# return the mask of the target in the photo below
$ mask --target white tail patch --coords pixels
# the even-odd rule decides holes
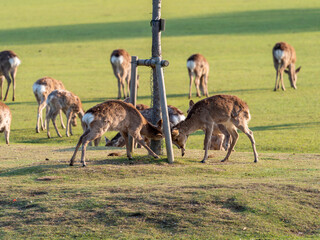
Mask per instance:
[[[112,56],[111,59],[111,63],[115,65],[121,65],[122,64],[124,60],[123,56],[120,55],[119,57],[115,56]]]
[[[183,115],[173,115],[171,120],[173,125],[176,125],[180,122],[184,120],[185,120],[185,116]]]
[[[91,113],[87,113],[83,116],[82,121],[84,123],[89,127],[90,127],[90,123],[94,120],[94,115]]]
[[[197,64],[193,61],[187,61],[187,68],[192,71],[195,69],[196,65]]]
[[[283,58],[285,53],[284,52],[283,50],[279,49],[278,49],[274,51],[274,56],[278,61],[280,63],[282,58]]]
[[[33,90],[34,94],[38,95],[38,96],[42,95],[46,90],[46,87],[43,85],[38,84],[34,84],[33,86]]]
[[[21,64],[21,60],[17,57],[12,57],[14,58],[10,58],[9,61],[10,64],[12,68],[14,68],[20,65]]]

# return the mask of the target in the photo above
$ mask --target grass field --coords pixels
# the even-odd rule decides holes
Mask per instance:
[[[35,133],[37,105],[32,92],[32,84],[41,77],[48,76],[61,80],[68,89],[80,97],[86,110],[102,101],[117,97],[117,84],[108,59],[113,49],[124,48],[132,55],[148,59],[151,54],[151,1],[109,1],[13,0],[2,3],[0,34],[0,45],[2,50],[10,49],[16,52],[22,61],[17,73],[16,102],[10,102],[12,91],[7,102],[13,116],[11,131],[10,146],[5,146],[2,133],[0,137],[0,175],[1,179],[0,220],[4,227],[0,231],[0,238],[81,238],[85,239],[106,237],[115,238],[218,238],[222,239],[241,238],[320,238],[319,205],[320,176],[319,172],[320,112],[319,78],[320,30],[320,1],[276,0],[262,1],[258,0],[202,1],[179,0],[162,2],[162,17],[166,19],[166,30],[162,35],[162,56],[171,63],[165,70],[165,80],[168,103],[186,112],[188,105],[188,81],[186,60],[191,54],[199,52],[205,55],[210,65],[209,94],[230,94],[237,95],[248,103],[252,118],[249,127],[253,130],[261,160],[259,164],[253,164],[251,144],[245,135],[241,133],[235,152],[231,154],[230,163],[221,164],[217,161],[226,153],[214,152],[215,158],[205,165],[198,164],[202,154],[204,134],[199,130],[190,136],[187,145],[187,155],[182,159],[176,150],[176,162],[173,166],[165,164],[165,156],[158,162],[145,157],[146,151],[138,152],[135,162],[128,162],[124,157],[107,159],[104,147],[92,148],[88,152],[88,168],[84,169],[67,167],[67,162],[82,131],[79,126],[74,130],[75,136],[58,138],[52,128],[52,139],[48,139],[45,132]],[[298,90],[292,90],[285,75],[286,91],[273,92],[275,76],[271,52],[273,45],[279,41],[286,41],[295,47],[297,55],[297,67],[302,65],[297,84]],[[140,82],[138,102],[150,105],[150,68],[139,68]],[[53,176],[53,181],[36,181],[45,176]]]

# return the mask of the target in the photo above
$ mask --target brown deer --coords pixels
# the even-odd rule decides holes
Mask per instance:
[[[201,97],[201,93],[205,96],[207,97],[209,96],[207,87],[209,72],[209,65],[207,61],[203,55],[199,54],[194,54],[187,59],[187,67],[189,75],[190,80],[189,89],[189,99],[190,99],[192,95],[191,90],[192,92],[192,87],[193,79],[195,76],[195,80],[194,80],[196,88],[197,93],[196,97]]]
[[[0,100],[2,100],[2,91],[4,79],[5,77],[7,81],[7,88],[4,100],[5,101],[7,100],[8,92],[12,81],[13,85],[13,94],[12,101],[15,101],[15,89],[16,83],[15,85],[15,80],[17,69],[21,62],[17,55],[12,51],[8,50],[10,51],[4,51],[0,52],[0,83],[1,91]]]
[[[55,121],[56,117],[61,110],[63,111],[67,118],[66,136],[69,137],[69,131],[72,136],[73,134],[71,125],[77,126],[77,122],[76,119],[78,114],[80,121],[84,114],[81,101],[79,97],[70,92],[66,90],[53,90],[48,96],[47,101],[47,105],[50,107],[46,116],[47,126],[47,135],[50,139],[49,125],[50,119],[51,119],[58,136],[62,137],[56,125]]]
[[[230,139],[230,135],[227,130],[225,126],[221,124],[218,124],[214,123],[213,126],[213,130],[210,143],[209,144],[209,150],[228,150]],[[194,103],[191,99],[189,103],[189,108],[187,111],[188,114],[194,105]]]
[[[227,161],[238,139],[237,129],[239,129],[247,135],[251,142],[254,154],[254,162],[258,162],[258,156],[255,145],[255,142],[252,131],[248,127],[248,123],[251,117],[250,116],[248,105],[238,97],[229,95],[216,95],[197,102],[190,111],[186,119],[175,126],[171,129],[173,143],[179,148],[181,149],[182,156],[184,155],[186,142],[189,135],[199,129],[202,129],[205,133],[204,147],[205,153],[201,162],[204,163],[208,157],[208,150],[213,130],[213,124],[223,124],[231,136],[231,143],[226,156],[222,161]]]
[[[112,53],[110,57],[110,61],[113,69],[114,74],[116,77],[118,81],[118,99],[121,99],[121,91],[122,89],[123,93],[124,98],[129,97],[129,93],[130,91],[129,87],[131,78],[131,57],[129,53],[126,50],[122,49],[117,49],[112,52]],[[126,90],[125,81],[127,84],[127,92]]]
[[[133,105],[117,100],[109,100],[93,107],[87,111],[82,119],[82,123],[84,131],[77,144],[73,155],[70,161],[70,165],[73,166],[78,149],[82,143],[82,149],[81,162],[83,166],[86,166],[85,158],[86,148],[89,142],[99,138],[107,131],[119,131],[125,140],[128,158],[132,159],[128,144],[128,136],[129,134],[139,143],[146,148],[150,155],[156,158],[160,157],[152,151],[145,143],[142,138],[141,135],[145,136],[151,139],[158,140],[162,139],[162,133],[161,129],[162,121],[160,120],[156,126],[149,123]]]
[[[168,110],[170,126],[173,126],[177,124],[185,119],[183,112],[179,109],[171,105],[168,105]],[[122,137],[120,133],[117,133],[110,141],[109,139],[105,137],[106,145],[104,146],[113,147],[122,147],[125,145],[125,141],[123,137]],[[152,120],[153,109],[151,108],[144,108],[147,106],[143,104],[137,104],[136,107],[144,117],[145,117],[147,121],[151,122]],[[150,140],[148,138],[144,138],[144,140],[149,147]],[[143,109],[141,110],[138,109]]]
[[[1,102],[0,103],[0,133],[4,132],[6,143],[7,144],[9,144],[10,128],[12,117],[11,111],[10,111],[9,107],[5,104]]]
[[[289,76],[290,83],[292,88],[297,89],[296,83],[297,81],[297,73],[301,70],[301,66],[295,70],[296,54],[295,49],[290,45],[288,43],[282,42],[278,42],[280,43],[276,43],[272,50],[274,67],[275,67],[276,71],[276,79],[274,91],[275,91],[280,88],[280,83],[281,81],[282,90],[286,90],[284,85],[283,78],[283,72],[287,73]],[[280,79],[278,80],[279,76],[280,74]]]
[[[41,120],[41,128],[42,130],[46,129],[46,121],[43,121],[42,114],[43,109],[47,106],[47,98],[50,93],[54,90],[61,89],[59,90],[64,90],[65,88],[62,82],[57,80],[50,77],[44,77],[42,78],[37,80],[33,85],[33,92],[37,101],[38,105],[37,117],[36,132],[38,133],[40,132],[39,125]],[[60,116],[61,124],[62,128],[66,128],[63,122],[61,111],[59,112]],[[48,113],[48,108],[47,111]]]

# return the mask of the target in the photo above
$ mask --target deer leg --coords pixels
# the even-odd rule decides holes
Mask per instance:
[[[208,150],[210,145],[212,133],[213,131],[213,124],[210,125],[212,126],[208,126],[205,130],[205,134],[204,145],[205,153],[202,161],[200,162],[204,163],[205,163],[205,162],[208,158]]]
[[[130,95],[130,84],[131,80],[129,74],[128,74],[126,78],[127,88],[127,97],[131,96]]]
[[[100,142],[101,138],[96,138],[94,141],[94,146],[98,146]]]
[[[193,72],[188,69],[189,76],[190,80],[189,87],[189,100],[192,96],[192,91],[193,77]]]
[[[125,84],[125,79],[122,78],[121,81],[121,87],[123,94],[123,98],[125,99],[127,95]]]
[[[72,131],[71,128],[71,121],[72,113],[73,112],[69,111],[66,113],[67,121],[66,132],[66,136],[68,137],[70,136],[69,134],[69,130],[71,134]]]
[[[72,166],[74,165],[74,161],[79,148],[82,143],[83,137],[89,134],[90,132],[90,131],[88,128],[80,137],[75,149],[74,153],[71,159],[70,160],[70,164],[68,165]]]
[[[59,112],[60,118],[61,126],[64,130],[66,128],[63,122],[63,116],[62,118],[63,113],[62,115],[62,110],[60,110]]]
[[[141,145],[146,149],[147,149],[148,153],[154,157],[155,158],[159,159],[160,157],[149,148],[149,146],[145,143],[140,134],[130,133],[131,136]]]
[[[284,85],[283,76],[283,70],[281,70],[280,73],[280,80],[283,92],[284,91],[286,90]],[[279,84],[280,86],[280,83]]]
[[[203,79],[202,83],[204,91],[203,95],[206,95],[204,96],[209,97],[208,89],[207,85],[208,81],[208,75],[206,74],[203,75]]]
[[[1,101],[3,96],[2,95],[3,88],[4,76],[0,76],[0,86],[1,90],[0,95],[0,99]]]
[[[4,101],[6,101],[9,90],[11,84],[11,80],[8,74],[5,74],[5,77],[7,81],[7,86],[8,84],[6,92],[4,99]]]
[[[6,128],[5,128],[4,132],[6,143],[7,144],[9,145],[9,140],[10,132],[10,128],[8,127]]]
[[[46,118],[47,120],[47,134],[48,138],[50,138],[49,125],[50,120],[51,118],[54,127],[58,136],[61,137],[62,137],[62,136],[59,131],[56,125],[56,117],[58,114],[58,112],[53,112],[52,114],[51,108],[48,113]]]
[[[44,101],[42,102],[40,102],[38,107],[37,122],[36,129],[36,133],[39,133],[40,132],[39,127],[41,121],[41,129],[44,130],[43,120],[42,115],[43,108],[46,106],[46,102]]]
[[[124,132],[120,132],[121,135],[124,139],[126,147],[126,150],[127,156],[129,160],[133,160],[131,153],[129,150],[129,144],[128,133]]]
[[[201,97],[199,86],[200,86],[200,75],[199,77],[196,73],[195,79],[195,83],[197,94],[196,96],[199,97]]]
[[[12,101],[15,101],[15,89],[16,85],[15,82],[15,78],[17,70],[17,68],[14,69],[10,72],[13,84],[13,94]]]
[[[254,156],[254,161],[255,163],[258,162],[258,156],[255,144],[254,135],[253,137],[253,132],[249,129],[247,125],[243,126],[241,124],[238,128],[247,135],[251,142],[253,150]]]
[[[231,143],[226,156],[221,162],[224,162],[228,160],[231,153],[237,141],[239,136],[238,135],[237,131],[235,127],[231,127],[227,128],[227,129],[229,133],[232,137],[231,139]]]
[[[117,76],[116,77],[118,82],[118,97],[116,98],[121,99],[121,77],[119,73],[115,75]]]

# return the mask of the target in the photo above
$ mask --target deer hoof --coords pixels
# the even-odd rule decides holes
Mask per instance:
[[[74,164],[75,163],[71,162],[70,161],[69,166],[73,166]]]

